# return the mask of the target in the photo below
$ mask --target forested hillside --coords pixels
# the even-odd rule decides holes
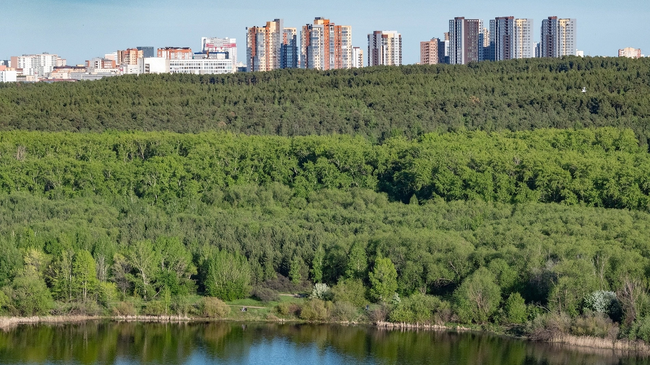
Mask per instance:
[[[223,317],[229,310],[223,302],[252,297],[279,304],[268,317],[430,323],[503,324],[540,339],[551,339],[559,333],[650,340],[650,240],[650,59],[564,58],[457,65],[385,67],[324,72],[297,70],[215,76],[159,75],[127,76],[70,84],[3,84],[0,92],[0,314],[171,314]],[[312,292],[300,305],[278,301],[278,292]]]
[[[492,131],[506,129],[514,131],[535,129],[613,126],[631,128],[645,146],[650,135],[650,59],[631,60],[624,58],[566,58],[561,60],[545,59],[514,60],[494,63],[486,62],[464,66],[439,65],[431,66],[380,67],[322,72],[307,70],[284,70],[262,73],[247,73],[219,76],[162,75],[124,76],[93,82],[46,84],[0,84],[0,130],[18,129],[48,131],[87,131],[128,130],[190,132],[223,130],[248,134],[289,136],[338,133],[366,136],[372,141],[380,141],[397,134],[413,137],[427,132],[469,129]]]
[[[7,193],[20,191],[39,196],[67,198],[97,195],[113,199],[136,198],[169,210],[183,209],[197,201],[212,201],[223,193],[222,189],[245,185],[267,186],[273,182],[288,187],[294,199],[306,199],[312,193],[327,189],[364,188],[387,194],[390,199],[407,203],[411,200],[478,200],[508,203],[551,202],[611,208],[624,208],[647,211],[650,207],[650,156],[629,130],[602,128],[579,130],[541,130],[530,132],[505,132],[489,134],[481,131],[424,135],[418,139],[391,138],[378,146],[360,137],[340,136],[310,136],[304,137],[248,136],[223,133],[185,134],[165,133],[118,133],[88,134],[25,132],[8,132],[0,134],[0,191]]]
[[[320,283],[302,309],[278,305],[277,315],[310,319],[356,320],[366,302],[378,303],[367,319],[441,324],[446,322],[528,324],[527,331],[538,336],[552,330],[609,337],[619,335],[650,340],[650,298],[646,289],[650,265],[649,156],[630,129],[602,128],[598,129],[487,133],[479,131],[426,134],[415,140],[397,136],[377,145],[362,137],[334,136],[281,137],[235,135],[223,132],[188,134],[154,132],[85,134],[13,131],[0,133],[0,311],[18,316],[45,313],[188,314],[196,294],[230,300],[254,295],[268,301],[278,290],[303,290]],[[220,313],[207,297],[199,313]]]

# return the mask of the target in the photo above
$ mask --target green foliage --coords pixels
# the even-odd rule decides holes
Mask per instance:
[[[390,199],[407,203],[415,194],[420,204],[441,199],[448,201],[461,200],[493,201],[506,203],[549,202],[647,211],[650,206],[650,183],[646,172],[650,167],[650,156],[638,143],[630,130],[602,128],[572,131],[554,130],[491,133],[479,132],[430,133],[410,141],[395,137],[377,145],[357,137],[337,136],[282,138],[209,133],[186,135],[162,133],[47,134],[35,132],[5,132],[0,138],[0,164],[5,172],[0,177],[0,193],[21,192],[51,198],[101,197],[120,200],[125,203],[137,198],[175,213],[195,207],[197,202],[233,208],[245,208],[262,204],[303,209],[308,202],[319,201],[321,205],[328,205],[326,191],[332,197],[339,191],[361,188],[387,193]],[[364,242],[354,243],[349,250],[350,262],[341,269],[357,275],[362,271]],[[58,257],[61,251],[89,247],[72,247],[71,237],[58,237],[45,251]],[[181,247],[173,238],[156,237],[162,246],[169,246],[170,259],[182,259],[185,253],[174,250]],[[17,144],[24,145],[30,156],[20,161],[12,157]],[[352,207],[362,210],[367,203],[363,195],[350,202]],[[312,265],[315,256],[301,254],[303,261]],[[257,196],[261,189],[269,190],[264,196]],[[260,268],[271,274],[268,264]],[[97,211],[103,215],[113,212]]]
[[[96,267],[95,262],[90,252],[84,250],[80,250],[75,253],[72,266],[72,281],[73,292],[79,300],[86,302],[90,295],[94,295],[97,291],[99,282],[96,277]]]
[[[22,316],[28,316],[43,315],[47,314],[54,304],[52,298],[51,294],[46,285],[43,279],[27,271],[25,273],[16,277],[13,281],[13,285],[10,291],[9,297],[12,303],[12,307]]]
[[[508,323],[517,324],[522,324],[526,322],[528,318],[527,307],[523,298],[519,293],[515,292],[515,293],[510,294],[505,303],[504,308],[505,314],[505,318]]]
[[[350,303],[356,307],[360,307],[365,306],[368,302],[365,296],[366,289],[360,279],[348,279],[350,278],[341,280],[340,282],[331,289],[334,302],[345,302]]]
[[[135,306],[132,302],[128,301],[123,301],[116,303],[116,304],[113,308],[113,314],[119,316],[134,316],[138,313]]]
[[[369,292],[370,295],[375,301],[380,302],[389,300],[393,295],[397,289],[397,272],[393,263],[390,258],[378,257],[377,258],[372,272],[369,273],[369,278],[371,286]]]
[[[113,77],[90,83],[16,84],[0,85],[0,130],[78,131],[139,130],[188,132],[217,131],[223,130],[237,133],[287,136],[323,134],[357,134],[376,141],[399,134],[411,139],[431,131],[484,130],[526,130],[542,128],[573,128],[609,125],[632,128],[644,142],[648,137],[650,60],[605,57],[567,58],[561,59],[528,59],[481,63],[470,66],[458,65],[419,65],[322,71],[310,70],[278,70],[273,72],[220,75],[148,75]],[[33,151],[28,148],[21,153],[15,145],[11,156],[29,159]],[[160,190],[152,196],[166,194],[164,186],[156,185]],[[91,157],[91,151],[80,149],[80,156]],[[149,151],[144,149],[132,157],[146,156]],[[600,137],[605,141],[617,141],[606,134]],[[588,93],[580,92],[583,86],[587,87]],[[122,146],[116,146],[116,151],[123,152]],[[625,148],[625,140],[619,146]]]
[[[456,310],[461,320],[465,322],[485,323],[497,309],[500,303],[501,297],[501,288],[496,284],[496,280],[493,274],[485,268],[481,267],[465,280],[454,293],[454,297],[456,304]]]
[[[343,301],[335,302],[332,308],[331,315],[335,320],[346,322],[354,322],[360,318],[358,307],[351,303]]]
[[[367,260],[366,249],[362,242],[358,241],[351,246],[350,251],[348,256],[346,272],[345,273],[346,277],[354,279],[364,279],[367,271]]]
[[[160,300],[153,300],[155,301],[151,301],[146,304],[143,310],[143,314],[145,315],[152,316],[160,316],[168,314],[167,309],[167,308],[164,302]]]
[[[229,314],[231,310],[229,306],[224,302],[218,298],[210,297],[204,297],[200,303],[200,314],[205,317],[210,318],[224,318]]]
[[[313,258],[312,263],[312,267],[311,271],[312,279],[314,283],[321,283],[323,276],[323,268],[325,252],[321,244],[316,251]]]
[[[290,264],[289,277],[294,284],[300,284],[302,280],[302,273],[304,265],[304,263],[300,257],[296,255],[294,255],[292,259]]]
[[[225,251],[218,250],[207,260],[204,278],[205,292],[209,295],[227,301],[245,298],[250,294],[251,288],[250,284],[251,280],[251,276],[250,267],[246,258],[238,253],[232,254]]]
[[[419,293],[402,300],[389,314],[389,320],[393,322],[415,323],[428,324],[436,324],[436,314],[445,309],[448,305],[436,297]]]
[[[575,318],[572,323],[570,332],[574,335],[579,336],[587,336],[604,338],[608,337],[613,340],[616,339],[618,332],[618,328],[607,315],[600,313],[591,313]]]
[[[318,299],[311,299],[303,304],[300,310],[300,318],[304,320],[311,321],[324,321],[329,319],[331,306],[331,302],[326,302],[322,300]]]
[[[572,316],[578,315],[582,304],[582,301],[588,294],[597,289],[596,277],[589,271],[594,266],[585,260],[568,260],[558,263],[553,270],[556,276],[549,294],[549,307],[560,312],[564,312]]]
[[[252,296],[266,303],[273,301],[279,301],[280,297],[278,292],[272,289],[266,288],[258,288],[260,287],[253,289]]]

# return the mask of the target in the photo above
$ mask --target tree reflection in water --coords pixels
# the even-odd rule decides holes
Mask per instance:
[[[61,325],[24,325],[0,333],[0,364],[34,364],[53,363],[106,364],[128,363],[133,364],[199,364],[207,362],[222,364],[342,364],[346,363],[369,364],[502,364],[506,365],[605,364],[650,364],[647,358],[619,355],[609,351],[600,351],[529,342],[476,333],[435,332],[425,331],[388,331],[365,326],[310,325],[218,322],[169,324],[163,323],[133,323],[87,322]]]

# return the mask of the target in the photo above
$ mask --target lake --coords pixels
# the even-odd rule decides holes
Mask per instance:
[[[429,331],[394,331],[378,329],[370,326],[357,326],[213,322],[209,323],[123,323],[93,321],[83,323],[48,325],[22,325],[0,333],[0,364],[276,364],[403,364],[408,365],[431,364],[502,364],[506,365],[599,364],[650,364],[648,358],[616,355],[613,351],[595,350],[531,342],[478,333],[435,332]]]

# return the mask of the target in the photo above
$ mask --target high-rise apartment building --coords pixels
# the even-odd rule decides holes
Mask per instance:
[[[17,56],[11,57],[11,67],[16,70],[22,75],[43,77],[52,72],[55,67],[61,67],[66,65],[66,60],[61,58],[54,54],[43,53],[43,54]]]
[[[362,48],[358,47],[353,47],[353,63],[352,67],[355,68],[360,68],[364,67],[364,52]]]
[[[621,49],[618,50],[618,57],[625,57],[630,58],[637,59],[642,57],[641,49],[640,49],[629,47]]]
[[[373,33],[368,35],[368,66],[376,66],[380,65],[391,66],[400,66],[402,63],[402,41],[401,34],[396,31],[374,31]]]
[[[284,28],[282,34],[281,51],[281,55],[280,68],[284,69],[291,68],[298,68],[299,64],[298,55],[298,43],[297,28]]]
[[[541,34],[541,57],[552,57],[556,58],[571,55],[576,55],[577,49],[577,19],[560,18],[553,16],[542,21]]]
[[[172,60],[189,60],[193,59],[193,53],[190,47],[166,47],[164,48],[159,48],[157,51],[157,57]]]
[[[283,19],[275,19],[272,21],[267,22],[265,26],[259,27],[256,26],[247,28],[247,68],[249,72],[258,71],[269,71],[281,68],[281,63],[283,32]]]
[[[237,56],[237,46],[235,38],[203,37],[201,39],[201,53],[209,56],[205,58],[210,58],[209,55],[219,54],[221,57],[211,57],[214,58],[232,60],[233,67],[231,72],[236,72]]]
[[[478,19],[466,19],[463,17],[457,17],[449,21],[449,36],[450,40],[449,49],[450,64],[466,64],[483,60],[484,37],[482,21]]]
[[[144,59],[145,58],[149,58],[154,57],[154,47],[150,46],[141,46],[137,47],[137,50],[142,51]]]
[[[485,53],[485,60],[491,60],[495,61],[525,58],[532,58],[534,54],[532,39],[533,19],[516,19],[511,16],[507,17],[498,17],[490,21],[490,29],[489,34],[490,40],[490,44]]]
[[[328,19],[317,17],[312,24],[308,24],[302,27],[301,36],[301,67],[304,68],[325,70],[334,69],[348,69],[353,67],[353,58],[352,33],[351,26],[343,25],[337,25]]]
[[[514,36],[513,59],[534,58],[533,33],[533,19],[515,19],[514,26]]]
[[[119,65],[138,65],[138,59],[144,58],[144,51],[136,48],[131,48],[124,50],[117,50],[117,56],[116,63]]]
[[[490,56],[485,58],[487,59],[496,61],[507,60],[514,58],[513,56],[514,46],[514,36],[515,32],[514,28],[515,20],[513,16],[506,17],[500,17],[490,20]]]
[[[429,41],[420,42],[420,64],[424,65],[429,64],[433,64],[444,63],[444,58],[441,63],[440,56],[440,51],[439,47],[442,45],[444,48],[444,43],[441,43],[438,38],[433,38]],[[444,56],[444,49],[443,51],[443,58]]]

